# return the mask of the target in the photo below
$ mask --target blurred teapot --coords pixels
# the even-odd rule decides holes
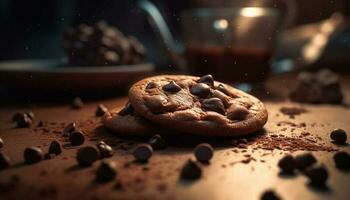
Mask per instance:
[[[138,3],[139,7],[146,12],[150,23],[162,46],[169,58],[181,72],[188,72],[200,75],[210,73],[220,80],[224,80],[232,82],[249,81],[260,81],[265,79],[269,71],[269,62],[273,52],[276,35],[283,24],[286,24],[286,20],[280,20],[286,15],[285,19],[291,20],[293,14],[289,14],[283,15],[279,9],[263,7],[244,7],[222,8],[201,8],[186,10],[180,14],[182,31],[184,39],[184,43],[176,43],[165,21],[154,4],[147,0],[140,0]],[[289,13],[293,13],[295,8],[291,8]],[[288,3],[286,6],[295,5]]]

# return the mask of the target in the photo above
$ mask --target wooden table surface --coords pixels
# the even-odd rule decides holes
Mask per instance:
[[[130,153],[134,145],[148,139],[130,138],[122,138],[104,131],[94,113],[97,105],[101,103],[110,108],[121,106],[127,101],[127,97],[114,97],[106,99],[86,102],[82,110],[73,110],[68,103],[50,104],[37,103],[33,109],[27,105],[16,105],[6,104],[0,106],[0,136],[4,141],[4,146],[1,150],[11,158],[12,167],[0,171],[0,199],[183,199],[243,199],[247,200],[259,199],[261,193],[267,189],[273,189],[285,200],[302,199],[336,199],[343,200],[350,199],[350,172],[336,170],[332,157],[335,152],[323,151],[312,152],[316,157],[319,163],[323,163],[329,171],[330,176],[326,188],[322,189],[317,189],[310,186],[305,176],[299,174],[289,177],[280,176],[277,162],[284,154],[290,152],[283,149],[275,149],[271,150],[259,148],[253,143],[246,149],[238,149],[220,142],[214,144],[215,154],[209,165],[203,165],[203,178],[193,182],[185,182],[179,179],[179,171],[188,158],[193,158],[193,144],[182,145],[185,138],[178,137],[168,149],[160,151],[155,151],[153,156],[147,164],[137,164]],[[314,137],[319,136],[322,145],[338,150],[350,151],[349,145],[336,146],[329,141],[329,132],[335,128],[342,128],[350,132],[350,109],[344,106],[336,105],[303,105],[290,102],[284,98],[293,84],[294,77],[282,76],[268,80],[268,88],[272,88],[264,100],[269,113],[269,119],[266,125],[266,135],[279,134],[287,136],[309,132]],[[78,167],[75,158],[76,150],[81,147],[71,147],[60,132],[65,124],[76,120],[81,129],[85,131],[89,139],[83,146],[94,144],[96,140],[103,139],[112,144],[117,153],[109,160],[113,160],[117,163],[118,173],[116,179],[109,183],[101,184],[94,182],[95,172],[99,162],[94,163],[93,167],[83,168]],[[27,165],[23,163],[23,150],[29,146],[39,146],[46,152],[49,144],[54,139],[59,140],[65,146],[62,154],[50,160],[46,160],[33,165]],[[12,128],[9,122],[14,112],[32,110],[36,116],[36,120],[32,128]],[[280,107],[303,106],[308,111],[292,119],[280,112]],[[350,77],[342,77],[343,91],[348,101],[350,98]],[[245,158],[246,154],[250,154],[253,159],[247,163],[239,162]],[[35,124],[40,120],[44,121],[44,128],[35,128]],[[299,124],[304,122],[306,127],[293,126],[289,124]],[[302,153],[302,151],[293,151],[293,156]],[[277,124],[287,121],[291,122],[281,125]],[[116,187],[117,183],[121,183],[122,187]],[[272,98],[275,94],[279,98]],[[206,141],[212,139],[202,139]]]

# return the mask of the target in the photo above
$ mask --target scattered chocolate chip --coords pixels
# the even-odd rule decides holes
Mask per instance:
[[[228,90],[223,84],[219,84],[217,87],[217,91],[218,90],[227,95],[229,95],[229,91]]]
[[[205,75],[200,78],[197,82],[200,83],[204,83],[210,86],[210,87],[214,87],[214,80],[212,76],[213,75],[207,74],[209,75]]]
[[[105,115],[104,114],[108,112],[108,110],[103,104],[99,104],[96,110],[95,115],[98,117]]]
[[[342,152],[338,152],[334,154],[333,159],[337,168],[339,169],[348,170],[350,169],[350,154],[344,151],[340,151]]]
[[[111,146],[107,145],[105,142],[101,141],[97,144],[97,148],[99,149],[101,158],[107,158],[113,156],[114,152],[114,151]]]
[[[133,154],[135,158],[136,161],[141,162],[147,162],[152,155],[153,151],[153,149],[151,145],[147,144],[140,144],[134,149]]]
[[[103,161],[102,161],[96,172],[96,180],[100,182],[106,182],[110,181],[114,179],[117,173],[116,166],[115,162],[111,161],[107,161],[105,160]]]
[[[20,118],[24,117],[22,116],[26,114],[25,113],[19,112],[17,113],[15,113],[12,118],[12,122],[17,122],[19,119]]]
[[[262,194],[260,199],[263,200],[281,200],[281,198],[275,191],[271,190],[268,190],[266,191]]]
[[[120,110],[118,114],[121,116],[130,115],[132,114],[134,110],[131,104],[130,103],[129,101],[122,110]]]
[[[71,145],[76,146],[83,144],[85,140],[85,136],[84,135],[81,131],[76,131],[72,132],[69,136],[69,140],[71,144]]]
[[[49,154],[53,154],[57,155],[61,154],[62,151],[60,143],[57,141],[55,140],[50,143],[48,154],[49,152]]]
[[[190,88],[190,90],[191,94],[195,95],[201,98],[206,98],[210,93],[210,87],[206,84],[202,83],[198,83],[194,85]]]
[[[198,161],[206,163],[210,161],[213,156],[214,152],[213,148],[210,144],[206,143],[202,143],[198,145],[197,145],[194,150],[194,154],[195,156]]]
[[[149,82],[146,87],[146,89],[152,89],[157,87],[157,83],[153,82]]]
[[[198,163],[190,159],[189,159],[183,167],[180,175],[182,179],[187,180],[195,180],[201,177],[202,175],[202,170],[198,164]]]
[[[309,153],[305,153],[300,155],[295,156],[294,160],[295,162],[296,168],[302,171],[303,170],[312,165],[317,161],[315,157],[314,158],[313,154]]]
[[[44,159],[49,160],[55,157],[57,155],[53,153],[47,153],[44,155]]]
[[[64,129],[63,132],[63,136],[65,137],[69,137],[69,136],[72,132],[76,131],[76,123],[74,122],[69,123]]]
[[[160,135],[157,134],[153,136],[149,139],[148,144],[151,145],[154,150],[158,150],[165,149],[167,147],[167,143],[165,141]]]
[[[41,159],[42,161],[44,156],[42,150],[40,148],[36,147],[28,147],[30,148],[26,148],[23,155],[24,155],[24,159],[27,164],[33,164],[41,161]]]
[[[282,172],[285,173],[293,173],[295,169],[296,168],[294,159],[292,155],[288,154],[289,155],[286,155],[279,160],[278,165]]]
[[[78,162],[81,166],[91,166],[94,162],[98,160],[100,156],[98,149],[92,146],[88,146],[80,148],[77,152],[76,158]]]
[[[16,117],[17,127],[19,128],[23,128],[28,127],[32,124],[32,120],[28,115],[24,113],[21,113],[14,117],[15,119]]]
[[[170,82],[162,87],[163,90],[167,92],[176,93],[180,91],[181,89],[181,87],[174,81],[170,81]]]
[[[225,114],[225,108],[223,102],[218,98],[210,98],[208,99],[204,99],[202,102],[202,107],[207,110],[214,111],[223,115]]]
[[[347,140],[347,133],[342,129],[336,128],[338,129],[335,129],[331,132],[330,137],[336,145],[337,144],[345,144]]]
[[[32,120],[36,119],[35,118],[35,114],[31,111],[24,113]]]
[[[0,152],[0,170],[10,167],[11,163],[10,165],[10,160],[8,156],[3,152]]]
[[[84,105],[84,104],[81,98],[79,97],[77,97],[73,99],[72,106],[73,109],[81,109]]]
[[[317,166],[313,166],[306,169],[304,173],[309,179],[311,183],[311,184],[315,185],[319,185],[320,186],[325,185],[325,184],[327,180],[329,175],[327,169],[322,165],[315,165]]]
[[[249,114],[249,113],[248,109],[243,106],[239,105],[232,105],[228,108],[227,113],[227,118],[231,120],[245,120]]]
[[[4,145],[4,143],[1,137],[0,139],[0,150]]]

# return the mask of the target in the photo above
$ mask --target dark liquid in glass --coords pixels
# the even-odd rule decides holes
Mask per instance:
[[[212,74],[216,80],[218,80],[230,83],[240,83],[244,82],[251,83],[263,82],[268,76],[270,69],[269,63],[272,54],[271,50],[246,48],[248,49],[240,48],[214,47],[193,47],[195,46],[187,48],[186,56],[189,68],[193,73],[197,75]]]

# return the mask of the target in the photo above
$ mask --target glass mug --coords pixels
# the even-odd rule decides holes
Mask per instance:
[[[276,37],[282,24],[282,16],[278,9],[259,7],[225,8],[207,8],[193,9],[185,11],[181,14],[182,32],[184,39],[184,45],[180,46],[173,40],[171,34],[159,12],[153,4],[146,0],[138,1],[141,8],[146,11],[155,32],[159,37],[170,59],[183,69],[186,65],[186,70],[193,74],[197,75],[212,74],[218,80],[233,83],[245,82],[252,83],[263,82],[267,77],[270,70],[270,61],[273,55]]]

